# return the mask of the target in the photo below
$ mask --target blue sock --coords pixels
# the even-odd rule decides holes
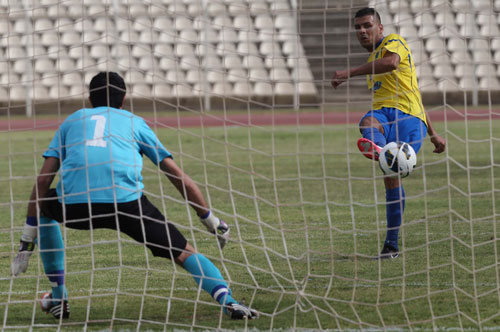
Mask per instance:
[[[61,299],[67,299],[67,292],[65,287],[64,268],[64,245],[59,224],[54,220],[41,216],[39,224],[39,243],[40,253],[46,274],[50,282],[52,289],[52,298],[54,299],[54,303],[60,303]]]
[[[384,147],[387,143],[387,141],[385,137],[377,128],[371,127],[369,128],[363,128],[361,132],[362,132],[362,137],[370,140],[380,147]]]
[[[211,261],[201,254],[193,254],[186,259],[183,266],[187,271],[191,273],[197,284],[201,284],[202,289],[208,292],[216,301],[222,305],[235,302],[231,295],[231,290],[229,289],[227,284],[224,280],[219,270]]]
[[[386,189],[386,202],[387,230],[385,244],[389,244],[397,250],[398,250],[398,238],[399,228],[401,224],[402,220],[402,216],[404,211],[405,201],[405,192],[403,186],[397,188],[391,189]]]

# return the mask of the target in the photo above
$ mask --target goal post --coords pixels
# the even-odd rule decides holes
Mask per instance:
[[[285,0],[84,0],[0,0],[0,234],[3,251],[0,278],[2,331],[191,331],[222,330],[249,331],[465,331],[498,329],[500,298],[498,224],[500,129],[499,115],[500,39],[499,2],[486,0],[377,0],[307,1]],[[214,262],[228,282],[235,298],[260,312],[259,320],[231,321],[212,298],[199,287],[188,272],[171,261],[156,256],[126,235],[109,230],[77,231],[60,226],[64,239],[66,282],[71,310],[70,318],[58,321],[40,310],[40,296],[51,289],[37,247],[25,274],[10,276],[10,265],[17,252],[29,197],[46,150],[59,124],[71,113],[89,105],[89,80],[100,71],[115,71],[124,78],[128,89],[124,109],[144,118],[181,167],[199,185],[211,209],[230,226],[230,240],[223,250],[160,170],[147,160],[143,164],[144,194],[181,231],[194,248]],[[382,170],[358,152],[359,120],[370,108],[373,97],[364,77],[353,78],[334,91],[330,83],[334,71],[365,64],[369,54],[359,46],[351,19],[356,11],[369,5],[380,12],[386,33],[399,33],[410,45],[424,103],[438,133],[447,140],[446,152],[436,155],[427,137],[418,153],[416,170],[405,180],[406,204],[400,232],[400,258],[377,261],[386,233],[386,203]]]

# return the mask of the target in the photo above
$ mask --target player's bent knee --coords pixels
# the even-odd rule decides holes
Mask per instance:
[[[186,259],[197,252],[195,250],[189,243],[186,243],[186,245],[184,249],[179,256],[174,259],[175,262],[179,265],[183,266]]]

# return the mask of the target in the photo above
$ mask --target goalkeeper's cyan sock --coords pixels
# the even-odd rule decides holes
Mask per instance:
[[[403,186],[397,188],[391,189],[386,189],[386,202],[387,230],[385,244],[389,244],[397,250],[398,250],[398,238],[399,228],[401,224],[402,220],[402,216],[404,211],[405,201],[405,192]]]
[[[231,297],[231,291],[222,276],[219,270],[211,261],[201,254],[197,253],[190,256],[186,259],[183,266],[187,271],[191,273],[196,283],[201,284],[202,289],[206,291],[221,305],[237,302]]]
[[[44,267],[45,272],[50,282],[52,289],[52,298],[54,299],[54,303],[60,303],[60,299],[67,299],[67,292],[65,287],[64,254],[64,245],[59,225],[57,221],[41,216],[39,224],[39,243],[40,253]]]
[[[385,137],[377,128],[371,127],[369,128],[363,128],[361,132],[362,132],[363,139],[364,138],[371,140],[373,142],[378,146],[382,148],[387,144],[387,141]]]

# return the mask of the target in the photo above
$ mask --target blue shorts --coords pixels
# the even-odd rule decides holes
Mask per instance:
[[[381,123],[387,143],[392,142],[407,142],[412,146],[417,154],[427,133],[427,126],[422,120],[412,115],[403,112],[395,108],[385,108],[370,111],[360,120],[360,124],[365,117],[374,117]]]

